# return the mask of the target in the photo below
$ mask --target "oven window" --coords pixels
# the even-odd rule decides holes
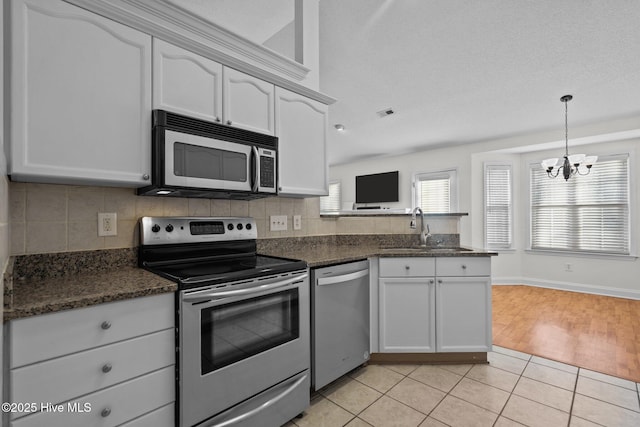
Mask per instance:
[[[174,174],[177,176],[239,182],[246,182],[248,169],[248,156],[243,153],[183,143],[179,142],[174,142]]]
[[[299,334],[299,315],[298,292],[297,288],[286,291],[204,309],[201,312],[201,371],[203,375],[298,338]]]

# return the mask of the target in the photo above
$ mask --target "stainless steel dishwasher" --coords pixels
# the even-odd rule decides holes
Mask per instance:
[[[317,390],[369,360],[370,340],[369,309],[369,262],[365,260],[320,268],[312,270],[312,388]]]

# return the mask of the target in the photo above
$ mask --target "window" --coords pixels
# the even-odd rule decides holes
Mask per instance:
[[[329,194],[326,196],[320,197],[320,211],[339,211],[341,207],[341,184],[338,180],[329,184]]]
[[[560,177],[552,179],[548,178],[546,172],[538,165],[531,168],[531,248],[535,249],[616,254],[630,254],[629,221],[629,182],[628,155],[606,157],[594,165],[589,175],[583,176],[573,176],[566,181]]]
[[[485,246],[489,249],[512,249],[513,235],[512,169],[511,165],[503,165],[485,164],[484,172],[485,204]]]
[[[445,171],[426,173],[419,173],[414,176],[414,207],[420,207],[425,214],[430,213],[448,213],[457,211],[457,170],[445,170]]]

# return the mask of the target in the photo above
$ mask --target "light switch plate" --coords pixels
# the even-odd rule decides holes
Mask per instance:
[[[293,218],[293,229],[296,230],[301,230],[301,215],[294,215]]]
[[[287,215],[274,215],[270,216],[270,231],[286,231],[287,229]]]

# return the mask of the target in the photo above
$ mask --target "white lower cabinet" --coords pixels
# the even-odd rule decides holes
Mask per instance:
[[[20,403],[23,407],[5,415],[4,424],[17,427],[34,426],[112,426],[124,424],[133,426],[154,425],[173,425],[175,394],[175,363],[174,294],[162,294],[14,320],[6,326],[8,342],[9,370],[4,401]],[[157,420],[150,424],[143,420]]]
[[[386,258],[379,258],[379,351],[393,353],[456,352],[485,352],[491,350],[491,286],[489,257],[450,257],[436,258],[430,257]]]

